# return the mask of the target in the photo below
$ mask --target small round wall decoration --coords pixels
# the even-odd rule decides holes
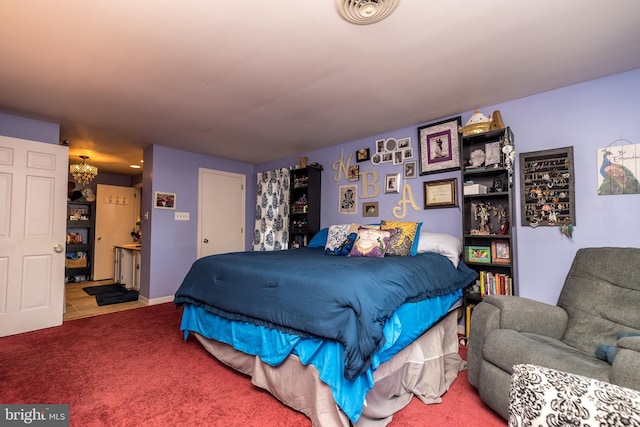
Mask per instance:
[[[381,161],[381,157],[380,153],[375,153],[371,158],[371,163],[374,165],[378,165]]]
[[[397,147],[397,140],[394,138],[388,138],[385,142],[385,147],[386,151],[394,151]]]

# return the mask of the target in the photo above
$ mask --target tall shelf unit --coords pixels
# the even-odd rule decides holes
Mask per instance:
[[[289,248],[299,248],[307,245],[312,236],[320,230],[321,185],[321,169],[311,166],[307,167],[294,169],[290,170],[290,189]]]
[[[68,202],[67,211],[65,275],[65,283],[77,281],[82,278],[85,280],[92,280],[93,276],[93,265],[94,247],[93,247],[95,223],[95,203],[81,202]]]
[[[514,175],[514,154],[509,155],[514,149],[514,135],[509,127],[461,137],[462,180],[463,184],[462,227],[465,264],[479,273],[479,279],[464,290],[463,301],[466,318],[465,332],[468,338],[472,308],[488,294],[517,294],[517,267]]]

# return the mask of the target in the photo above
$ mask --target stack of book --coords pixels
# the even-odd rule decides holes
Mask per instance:
[[[513,295],[513,282],[511,277],[505,274],[488,271],[480,271],[479,274],[478,285],[479,283],[481,297],[489,295]]]

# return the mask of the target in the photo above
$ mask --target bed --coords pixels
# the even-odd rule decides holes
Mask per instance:
[[[457,312],[463,288],[476,279],[476,274],[456,258],[432,251],[422,250],[411,256],[362,257],[330,256],[324,247],[314,247],[310,247],[276,252],[242,252],[209,256],[195,261],[176,294],[174,302],[183,308],[181,328],[185,336],[194,335],[208,352],[227,365],[251,377],[254,384],[269,391],[282,402],[307,415],[316,426],[351,425],[364,426],[387,425],[394,413],[408,404],[414,395],[426,403],[437,403],[466,364],[458,356]]]

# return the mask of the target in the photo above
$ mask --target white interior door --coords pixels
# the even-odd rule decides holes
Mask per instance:
[[[245,175],[200,168],[199,173],[199,213],[198,218],[199,238],[198,257],[202,257],[215,254],[241,251],[245,250]]]
[[[4,336],[61,325],[64,311],[64,274],[66,231],[66,214],[68,167],[68,147],[0,136],[0,336]]]
[[[104,280],[114,278],[115,245],[130,244],[134,242],[131,233],[136,227],[136,218],[139,214],[140,189],[135,188],[98,184],[96,192],[96,215],[94,249],[95,250],[93,280]]]

